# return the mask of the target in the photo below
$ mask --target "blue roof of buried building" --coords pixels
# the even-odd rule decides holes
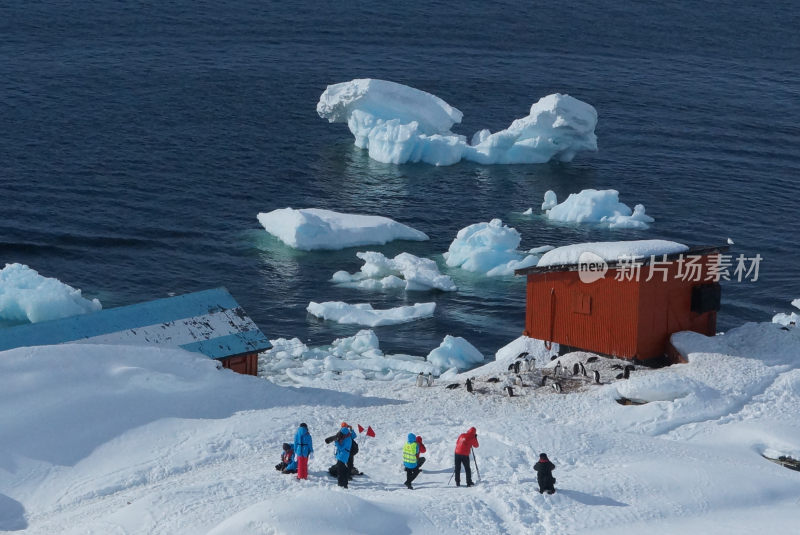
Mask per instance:
[[[51,345],[74,342],[104,344],[146,345],[160,345],[179,347],[217,359],[265,350],[271,348],[270,342],[225,288],[207,290],[55,320],[0,329],[0,351],[27,346]]]

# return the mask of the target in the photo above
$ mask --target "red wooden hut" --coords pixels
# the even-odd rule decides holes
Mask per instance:
[[[601,260],[602,266],[595,265],[597,279],[588,283],[591,266],[580,262],[542,267],[531,267],[517,270],[515,274],[527,276],[527,299],[524,335],[560,345],[561,352],[578,349],[621,358],[645,361],[650,364],[681,361],[680,357],[669,344],[669,337],[675,332],[689,330],[711,336],[715,334],[716,316],[720,304],[719,266],[720,254],[728,247],[694,247],[682,252],[635,259],[628,258],[605,262]],[[607,266],[604,276],[600,276],[603,266]]]

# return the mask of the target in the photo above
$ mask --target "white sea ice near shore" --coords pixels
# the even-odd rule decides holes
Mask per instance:
[[[396,288],[404,289],[408,291],[427,291],[431,290],[456,291],[457,287],[450,277],[441,273],[435,261],[425,258],[421,258],[409,253],[401,253],[392,258],[388,258],[381,253],[373,251],[355,253],[357,257],[365,262],[360,271],[352,274],[345,271],[334,272],[331,281],[344,286],[373,290]]]
[[[492,221],[473,224],[461,229],[444,255],[447,265],[451,267],[459,267],[465,270],[495,276],[512,275],[514,270],[535,265],[540,257],[534,254],[525,254],[517,250],[521,241],[521,236],[516,229],[504,225],[500,219],[493,219]]]
[[[258,214],[257,218],[266,231],[291,247],[302,250],[335,250],[364,245],[380,245],[396,240],[424,241],[429,239],[425,233],[383,216],[348,214],[317,208],[299,209],[286,208]]]
[[[404,306],[382,310],[373,308],[371,304],[366,303],[352,304],[338,301],[318,303],[311,301],[306,309],[310,314],[323,319],[337,322],[343,324],[355,324],[369,327],[373,327],[405,323],[433,316],[436,307],[436,303],[417,303],[411,306]]]
[[[273,348],[259,355],[259,374],[278,384],[287,385],[312,385],[321,380],[346,381],[364,380],[411,382],[420,373],[438,376],[447,369],[426,361],[424,357],[404,354],[386,354],[380,349],[378,336],[371,329],[362,329],[352,336],[336,339],[329,345],[310,347],[297,338],[270,340]]]
[[[596,134],[597,112],[592,106],[568,95],[552,94],[542,98],[531,106],[528,116],[515,120],[508,128],[492,134],[485,129],[473,134],[471,146],[465,136],[453,133],[451,127],[462,120],[462,113],[432,94],[394,82],[372,79],[357,79],[328,86],[319,99],[316,113],[330,122],[346,122],[355,139],[356,146],[367,149],[371,158],[386,163],[424,162],[435,165],[452,165],[463,159],[485,164],[542,163],[552,160],[571,161],[579,151],[597,151]]]
[[[484,357],[479,350],[462,337],[455,337],[450,335],[446,335],[439,347],[430,352],[426,357],[427,361],[441,369],[448,369],[455,368],[459,370],[466,370],[484,361]]]
[[[33,323],[67,317],[102,310],[102,305],[98,299],[87,299],[81,296],[81,291],[61,282],[57,279],[43,276],[29,266],[17,263],[6,264],[0,272],[0,320]]]
[[[629,206],[619,201],[619,194],[617,190],[610,189],[606,190],[585,189],[578,193],[570,194],[566,200],[558,205],[555,193],[551,191],[545,193],[542,209],[546,211],[549,220],[566,223],[593,223],[605,225],[611,228],[628,228],[647,229],[654,219],[646,214],[644,205],[637,204],[632,211]]]
[[[800,315],[796,312],[793,311],[789,313],[779,313],[774,316],[772,320],[775,323],[785,326],[796,325],[800,324]],[[791,304],[796,308],[800,310],[800,299],[794,299]]]
[[[598,256],[602,261],[611,262],[626,258],[648,258],[653,255],[660,257],[665,254],[670,254],[684,252],[690,250],[686,245],[666,240],[632,240],[630,241],[604,242],[593,242],[573,244],[556,248],[542,255],[537,265],[540,267],[560,265],[570,265],[577,264],[581,256],[586,253],[591,253]]]

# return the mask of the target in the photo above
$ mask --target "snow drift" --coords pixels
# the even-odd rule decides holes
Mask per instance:
[[[81,296],[81,290],[73,288],[54,278],[45,277],[26,265],[16,263],[7,264],[0,272],[0,320],[19,322],[27,321],[33,323],[67,317],[102,310],[102,305],[98,299],[89,300]]]
[[[607,242],[591,242],[575,244],[559,247],[545,253],[538,261],[537,266],[576,265],[583,254],[590,253],[607,262],[613,262],[624,258],[635,259],[648,258],[654,255],[658,257],[662,255],[684,252],[690,250],[686,245],[666,240],[633,240],[629,241]]]
[[[571,161],[579,151],[597,151],[595,128],[597,121],[597,111],[590,105],[568,95],[554,94],[542,98],[531,106],[528,116],[515,120],[508,128],[495,133],[483,130],[476,133],[469,144],[464,136],[452,133],[451,128],[462,120],[462,113],[434,95],[420,90],[390,81],[370,79],[357,79],[328,86],[316,106],[319,116],[332,122],[346,122],[355,139],[356,146],[367,149],[371,158],[386,163],[424,162],[435,165],[451,165],[463,159],[485,164],[542,163],[552,160]]]
[[[258,214],[257,218],[266,231],[291,247],[302,250],[313,250],[320,249],[335,250],[364,245],[381,245],[394,240],[407,240],[422,241],[430,239],[425,233],[382,216],[347,214],[321,209],[298,209],[286,208]]]

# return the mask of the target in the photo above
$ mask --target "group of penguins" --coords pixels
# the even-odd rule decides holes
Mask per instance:
[[[530,356],[528,352],[523,352],[518,355],[508,367],[508,372],[514,376],[505,379],[503,386],[504,393],[510,397],[514,396],[514,386],[521,387],[525,386],[521,374],[535,370],[535,358]],[[550,380],[552,389],[557,393],[561,393],[563,389],[561,379],[580,376],[588,378],[588,373],[583,362],[577,362],[572,365],[571,374],[567,366],[562,366],[558,360],[551,374],[542,374],[539,386],[544,387]],[[615,364],[611,368],[622,369],[620,373],[616,375],[616,379],[628,379],[631,372],[635,370],[635,366],[631,364],[625,365]],[[417,376],[416,383],[417,387],[432,386],[434,379],[430,372],[426,376],[421,372]],[[473,383],[477,380],[473,377],[467,379],[465,383],[466,391],[473,393]],[[602,384],[599,371],[592,370],[593,384]],[[460,383],[447,384],[446,389],[455,389],[461,387]],[[592,356],[586,359],[587,364],[598,360],[599,356]],[[502,380],[491,376],[486,382],[497,383]],[[556,360],[559,355],[553,355],[550,360]]]

